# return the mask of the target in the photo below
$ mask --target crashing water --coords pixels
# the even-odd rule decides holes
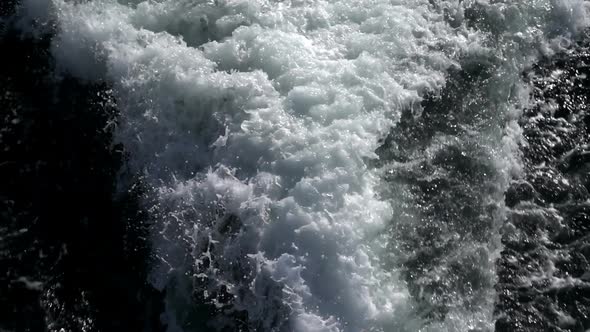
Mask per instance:
[[[510,179],[521,177],[522,170],[518,147],[522,132],[516,120],[529,101],[529,85],[520,75],[540,56],[549,56],[563,49],[587,23],[588,5],[582,1],[422,1],[418,0],[274,1],[62,1],[25,0],[21,27],[34,27],[32,34],[56,26],[51,51],[61,71],[83,80],[110,84],[120,114],[114,135],[129,154],[128,167],[138,176],[120,182],[139,181],[146,189],[144,203],[154,224],[150,239],[157,260],[148,281],[166,292],[166,313],[162,316],[170,331],[218,330],[287,331],[484,331],[494,328],[495,262],[501,249],[500,228],[507,216],[503,201]]]

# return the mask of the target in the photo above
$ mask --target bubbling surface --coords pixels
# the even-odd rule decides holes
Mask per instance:
[[[492,73],[509,86],[522,85],[518,73],[539,54],[549,54],[587,22],[584,1],[534,1],[529,4],[499,2],[397,0],[176,1],[127,1],[99,0],[88,2],[50,1],[59,30],[51,48],[60,68],[80,78],[111,83],[121,113],[116,136],[129,152],[129,166],[149,189],[145,202],[155,223],[152,242],[158,261],[150,281],[168,293],[166,319],[170,330],[192,330],[203,303],[213,307],[206,321],[213,329],[236,328],[264,331],[414,331],[429,328],[399,271],[403,264],[390,266],[392,240],[387,230],[415,210],[403,208],[406,198],[384,194],[392,184],[384,180],[382,168],[373,167],[381,141],[395,129],[403,110],[420,111],[424,93],[436,93],[445,86],[448,68],[460,68],[468,58],[477,64],[493,59]],[[492,197],[501,208],[501,193],[518,160],[512,147],[519,133],[510,114],[515,114],[514,99],[506,98],[506,93],[489,89],[483,96],[488,107],[479,115],[497,119],[481,146],[499,151],[485,160],[501,177]],[[472,317],[457,310],[431,328],[450,331],[492,325],[491,303],[484,303]],[[24,2],[33,17],[41,6],[37,0]],[[495,234],[490,234],[490,243],[481,247],[494,252]],[[493,261],[480,262],[493,274]],[[468,134],[457,139],[473,140]]]

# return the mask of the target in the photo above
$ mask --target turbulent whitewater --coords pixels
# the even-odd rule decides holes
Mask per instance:
[[[164,319],[170,331],[226,330],[285,331],[483,331],[494,328],[495,264],[500,249],[499,230],[504,218],[503,194],[510,179],[519,176],[520,164],[516,146],[521,136],[516,120],[529,95],[520,74],[540,55],[549,56],[564,47],[587,23],[588,4],[580,0],[491,1],[389,0],[263,0],[53,1],[31,0],[24,2],[22,25],[42,30],[55,25],[52,53],[61,71],[84,80],[109,83],[121,114],[116,125],[116,140],[124,145],[135,180],[147,189],[144,201],[154,225],[150,239],[156,259],[149,282],[167,293]],[[418,194],[416,183],[428,183],[426,199]],[[412,121],[427,113],[434,122]],[[414,136],[423,143],[413,145],[403,139]],[[459,100],[460,107],[445,109],[445,104]],[[466,166],[471,173],[456,170]]]

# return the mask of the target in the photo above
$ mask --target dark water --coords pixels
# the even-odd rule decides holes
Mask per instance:
[[[451,311],[476,312],[480,304],[495,301],[496,331],[584,331],[590,327],[590,171],[588,95],[590,84],[590,39],[584,35],[579,42],[550,60],[542,60],[523,76],[533,84],[534,105],[524,110],[519,122],[525,139],[520,149],[525,171],[523,179],[514,180],[505,194],[508,216],[498,216],[498,206],[488,203],[500,175],[490,166],[491,152],[466,127],[484,130],[500,119],[473,116],[490,107],[483,96],[490,85],[491,63],[464,63],[461,70],[451,70],[443,92],[425,97],[420,115],[407,110],[398,128],[384,142],[378,153],[385,159],[397,162],[386,179],[407,189],[409,201],[420,207],[420,224],[413,219],[397,224],[403,231],[392,232],[392,242],[402,246],[390,249],[405,259],[390,264],[401,264],[403,277],[425,320],[443,320]],[[140,207],[141,185],[117,181],[125,171],[126,151],[113,143],[111,122],[117,121],[117,112],[108,85],[82,82],[70,77],[54,77],[54,65],[49,50],[50,35],[35,39],[21,35],[5,23],[0,36],[0,143],[0,312],[0,329],[10,331],[165,331],[160,315],[163,311],[163,295],[146,282],[152,255],[148,240],[148,219]],[[497,227],[503,247],[494,277],[481,262],[495,258],[488,257],[489,235]],[[10,17],[14,2],[1,3],[2,17]],[[489,288],[494,285],[498,298],[490,298]],[[425,155],[427,149],[435,149],[435,154]]]
[[[585,36],[569,50],[550,60],[542,60],[524,77],[533,82],[534,106],[524,112],[520,122],[524,132],[525,144],[521,148],[526,174],[523,180],[513,182],[504,199],[511,210],[502,232],[503,252],[498,264],[498,290],[499,298],[496,306],[499,316],[496,326],[496,331],[584,331],[590,327],[590,232],[590,178],[589,169],[590,156],[588,152],[590,116],[588,109],[590,62],[589,37]]]
[[[151,331],[159,329],[160,295],[146,282],[146,267],[150,260],[145,220],[135,201],[141,190],[130,188],[116,188],[117,175],[124,170],[125,153],[120,146],[113,145],[110,121],[116,120],[117,112],[110,100],[108,87],[100,84],[87,84],[68,77],[54,77],[52,58],[48,51],[50,35],[35,40],[21,35],[7,24],[0,35],[0,143],[0,331]],[[3,15],[10,11],[10,3],[2,2]]]
[[[492,259],[489,254],[496,245],[490,235],[497,233],[500,209],[495,203],[496,185],[502,180],[492,162],[494,153],[479,136],[485,135],[486,128],[496,128],[500,119],[485,115],[486,110],[493,110],[490,100],[486,98],[495,83],[492,77],[494,66],[489,63],[471,63],[465,62],[461,70],[455,69],[450,71],[448,83],[441,93],[429,95],[423,100],[420,115],[406,110],[399,125],[387,138],[379,150],[380,158],[388,164],[393,160],[393,166],[386,166],[386,178],[394,190],[406,193],[407,199],[401,208],[411,210],[409,219],[392,224],[390,246],[394,256],[402,256],[401,266],[411,293],[418,302],[423,317],[430,321],[444,320],[452,310],[466,316],[481,310],[480,306],[488,302],[494,279],[486,262]]]

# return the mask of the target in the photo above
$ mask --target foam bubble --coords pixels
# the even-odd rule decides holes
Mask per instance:
[[[390,203],[378,195],[383,182],[367,161],[374,158],[379,142],[397,122],[402,109],[418,104],[424,91],[437,91],[445,84],[445,69],[457,65],[458,55],[476,56],[490,49],[482,46],[489,33],[465,27],[463,5],[457,1],[439,3],[425,0],[351,0],[334,2],[315,0],[113,1],[72,2],[53,0],[59,28],[52,50],[62,69],[84,79],[110,81],[122,112],[117,137],[130,153],[130,167],[141,174],[150,190],[155,222],[154,247],[163,264],[154,270],[154,282],[173,291],[171,280],[189,273],[196,281],[192,292],[223,309],[213,321],[218,327],[236,324],[222,315],[246,313],[248,327],[263,330],[283,328],[298,331],[359,331],[365,329],[418,330],[420,322],[409,317],[413,303],[396,270],[384,269],[379,259],[387,246],[381,233],[395,214]],[[485,10],[497,13],[497,20],[519,24],[508,17],[524,15],[530,7],[515,4],[485,5]],[[578,29],[585,16],[567,9],[586,5],[580,1],[574,4],[558,3],[557,20],[569,22],[570,29]],[[189,319],[170,309],[169,322],[187,329]],[[178,308],[170,295],[168,308]],[[534,39],[533,33],[513,37]]]

